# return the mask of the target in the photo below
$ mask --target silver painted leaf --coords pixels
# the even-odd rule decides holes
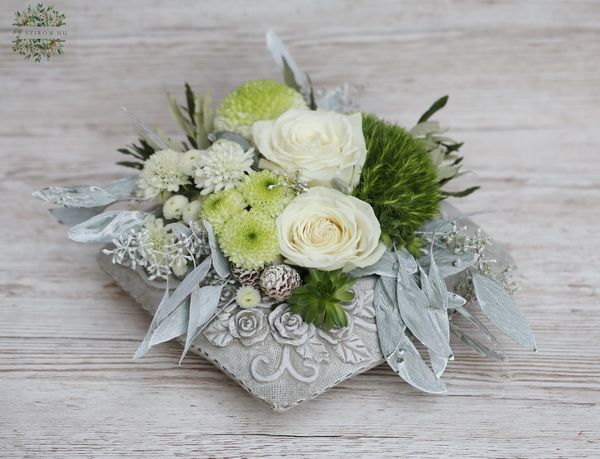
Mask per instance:
[[[160,316],[165,317],[172,313],[180,304],[182,304],[191,293],[207,275],[211,266],[211,257],[206,257],[199,265],[190,272],[187,275],[180,283],[168,300],[157,309],[155,315],[159,314]]]
[[[189,301],[186,301],[181,304],[158,324],[152,333],[149,345],[151,347],[161,343],[169,341],[182,335],[186,332],[187,328],[189,313]]]
[[[532,350],[536,351],[536,345],[535,340],[525,317],[511,295],[497,282],[489,278],[478,273],[473,273],[473,283],[477,299],[481,309],[485,316],[499,329],[508,336],[526,348]]]
[[[404,249],[401,251],[395,253],[388,249],[387,249],[379,260],[374,264],[368,267],[355,269],[348,273],[354,277],[363,277],[376,274],[376,275],[395,278],[397,277],[399,263],[401,263],[405,271],[411,274],[415,273],[417,270],[417,264],[415,259]]]
[[[229,131],[220,131],[209,134],[209,139],[211,142],[215,142],[219,140],[226,140],[238,143],[243,150],[247,151],[253,148],[252,144],[243,136],[237,133]]]
[[[171,223],[166,226],[170,228],[172,232],[180,241],[183,240],[192,234],[192,230],[190,228],[183,224],[179,223]]]
[[[430,359],[431,366],[435,375],[438,380],[442,376],[447,366],[449,359],[441,357],[434,353],[429,349],[428,352]]]
[[[295,81],[305,95],[310,92],[310,85],[306,75],[297,64],[281,40],[274,31],[268,31],[266,34],[266,41],[267,47],[270,51],[274,60],[280,68],[284,68],[284,58],[292,73]]]
[[[386,358],[394,353],[398,348],[406,327],[402,319],[397,305],[396,294],[396,280],[390,277],[380,277],[376,282],[373,295],[373,302],[380,346],[382,353]]]
[[[230,268],[229,263],[223,254],[219,246],[211,224],[205,220],[202,221],[207,231],[209,244],[211,251],[211,255],[213,266],[216,272],[220,277],[225,278],[230,275]]]
[[[187,334],[184,348],[179,363],[181,364],[191,345],[194,340],[199,334],[204,326],[216,313],[219,305],[221,293],[225,284],[219,285],[210,285],[202,287],[197,287],[192,290],[190,298],[189,318],[187,328]]]
[[[464,317],[470,322],[485,336],[498,347],[501,347],[500,344],[495,337],[484,324],[465,307],[462,306],[454,308],[460,315]]]
[[[356,99],[364,89],[361,87],[345,83],[336,87],[328,88],[318,88],[315,92],[315,101],[318,108],[322,110],[333,111],[340,113],[349,113],[357,110]]]
[[[157,308],[150,326],[140,345],[134,355],[132,359],[136,360],[140,358],[148,352],[151,347],[150,343],[150,339],[156,327],[161,320],[165,317],[165,313],[164,304],[168,301],[169,297],[169,283],[167,277],[167,286],[164,293],[162,298]]]
[[[350,194],[351,190],[349,184],[345,181],[338,177],[334,177],[330,182],[332,188],[345,194]]]
[[[430,302],[426,294],[420,289],[412,275],[403,270],[401,265],[398,270],[397,287],[397,297],[398,305],[402,319],[406,325],[417,339],[423,343],[427,348],[442,357],[451,358],[452,352],[449,346],[445,328],[441,325],[447,317],[447,312],[439,309],[431,307]]]
[[[59,223],[70,227],[78,224],[90,219],[90,218],[103,212],[106,206],[99,206],[101,207],[81,208],[66,208],[64,207],[52,208],[48,210],[51,216],[55,218]]]
[[[454,324],[450,324],[452,333],[456,335],[463,343],[475,351],[482,356],[492,358],[499,361],[504,361],[507,359],[504,355],[501,350],[494,350],[475,339],[466,334],[462,329]]]
[[[448,308],[451,309],[455,309],[462,306],[466,304],[466,299],[453,292],[448,292]]]
[[[436,376],[422,359],[417,349],[408,337],[403,333],[398,348],[395,353],[386,359],[391,368],[403,379],[410,384],[420,390],[430,393],[442,393],[447,392],[446,385],[440,380]]]
[[[139,176],[131,176],[116,180],[107,184],[101,187],[106,191],[119,199],[124,199],[134,197],[136,193],[138,188]]]
[[[433,256],[442,275],[445,278],[461,272],[474,265],[477,261],[479,257],[477,254],[469,252],[457,254],[443,246],[436,243],[433,247]],[[430,253],[419,258],[419,262],[427,272],[430,265]]]
[[[95,216],[89,219],[84,222],[74,226],[69,230],[68,237],[75,242],[88,243],[109,243],[123,234],[129,231],[134,230],[142,226],[148,214],[147,212],[121,210],[106,212]]]

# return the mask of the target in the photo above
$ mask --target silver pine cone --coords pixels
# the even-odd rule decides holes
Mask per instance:
[[[262,271],[263,270],[248,270],[243,268],[232,266],[231,271],[233,278],[242,285],[255,287],[258,286]]]
[[[297,270],[285,264],[281,264],[268,267],[264,269],[260,277],[260,286],[264,293],[269,296],[278,300],[284,300],[290,297],[293,290],[301,284],[301,277]]]

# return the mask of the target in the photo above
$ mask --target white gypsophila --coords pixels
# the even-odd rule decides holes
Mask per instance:
[[[174,195],[167,199],[163,206],[163,215],[166,219],[171,220],[180,218],[189,201],[185,196],[181,195]]]
[[[190,176],[194,176],[198,161],[201,155],[205,153],[205,151],[197,150],[190,150],[182,154],[179,165],[181,172],[185,174]]]
[[[316,187],[296,197],[276,220],[280,252],[290,264],[327,271],[343,268],[346,272],[358,267],[363,268],[371,265],[378,261],[385,251],[385,246],[380,240],[381,230],[380,225],[373,210],[369,204],[357,198],[331,188]]]
[[[264,157],[259,163],[259,167],[291,173],[298,173],[301,179],[312,186],[317,185],[331,187],[331,180],[337,178],[352,188],[358,184],[367,153],[362,127],[362,117],[360,113],[348,115],[333,112],[290,109],[276,119],[255,122],[252,128],[252,138],[259,151]]]
[[[162,150],[156,152],[144,163],[144,167],[140,175],[138,186],[141,196],[146,199],[154,198],[165,192],[177,192],[179,187],[188,183],[188,177],[181,172],[179,165],[182,154],[172,150]]]
[[[245,152],[238,143],[225,140],[219,140],[212,145],[210,149],[206,151],[199,157],[195,174],[195,182],[198,188],[202,189],[201,193],[203,195],[223,190],[229,190],[233,188],[243,180],[247,173],[251,172],[251,167],[253,163],[253,147]]]

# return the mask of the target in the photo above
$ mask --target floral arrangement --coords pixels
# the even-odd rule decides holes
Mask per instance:
[[[436,101],[409,130],[355,108],[350,86],[316,90],[275,34],[269,32],[266,43],[283,70],[285,84],[264,79],[246,82],[227,95],[214,110],[210,94],[199,95],[186,83],[184,105],[169,94],[169,108],[185,137],[179,141],[149,127],[129,112],[139,131],[139,142],[118,151],[130,158],[119,163],[140,173],[103,186],[49,187],[34,195],[59,207],[49,210],[56,219],[70,226],[69,238],[77,242],[107,244],[102,253],[112,263],[133,271],[163,292],[147,334],[134,358],[142,357],[154,345],[178,337],[185,345],[184,351],[205,346],[222,353],[235,341],[240,356],[271,338],[281,355],[271,374],[260,369],[268,359],[260,353],[248,366],[256,383],[267,383],[287,372],[298,381],[312,384],[318,377],[317,366],[327,365],[335,354],[343,364],[371,366],[383,360],[409,384],[431,393],[447,390],[440,378],[454,354],[449,344],[451,334],[482,355],[503,360],[502,348],[489,327],[472,311],[475,305],[498,330],[533,351],[536,345],[525,318],[512,298],[516,286],[510,277],[511,259],[486,235],[460,213],[446,219],[446,198],[467,196],[479,187],[450,192],[446,185],[462,173],[461,143],[451,139],[432,117],[447,103],[447,96]],[[461,315],[482,337],[460,327],[453,318]],[[369,348],[369,338],[356,333],[361,328],[375,335],[375,350]],[[124,200],[130,204],[126,210],[105,210]],[[414,344],[422,344],[425,355]]]

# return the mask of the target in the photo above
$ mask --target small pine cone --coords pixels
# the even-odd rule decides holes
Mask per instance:
[[[260,278],[260,286],[264,293],[269,296],[278,300],[284,300],[290,297],[294,288],[298,287],[301,283],[301,278],[297,270],[285,264],[280,264],[268,267],[264,269]]]
[[[231,273],[233,278],[242,285],[255,287],[258,286],[262,270],[249,270],[239,267],[231,266]]]

